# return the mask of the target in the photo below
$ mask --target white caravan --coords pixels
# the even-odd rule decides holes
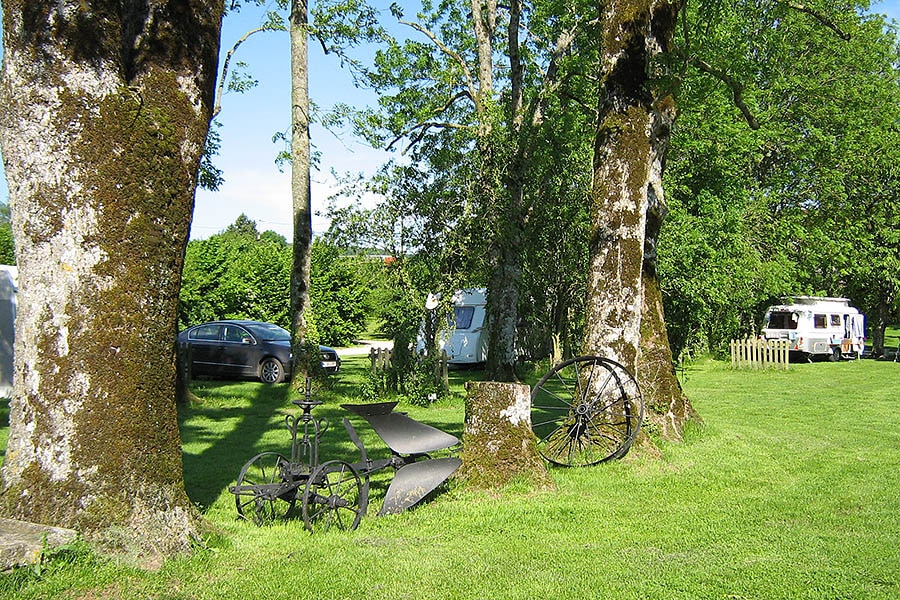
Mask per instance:
[[[777,339],[786,339],[790,341],[791,354],[804,356],[810,359],[814,356],[826,356],[829,360],[838,361],[844,356],[862,357],[865,346],[865,317],[844,298],[798,296],[783,299],[784,304],[769,307],[766,313],[761,337],[768,340]]]
[[[481,288],[456,291],[452,297],[453,313],[448,319],[447,327],[438,334],[438,348],[447,352],[449,364],[466,365],[485,363],[487,355],[487,336],[484,327],[486,299],[486,290]],[[437,299],[430,294],[425,306],[432,311],[437,305]],[[424,339],[420,333],[417,343],[417,352],[424,351]]]

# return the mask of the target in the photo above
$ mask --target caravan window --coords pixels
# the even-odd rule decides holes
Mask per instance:
[[[456,329],[468,329],[471,327],[475,311],[475,308],[470,306],[465,306],[461,307],[455,307],[454,313],[455,325]]]
[[[768,328],[773,329],[797,329],[798,318],[796,314],[791,312],[782,311],[780,312],[772,312],[769,317],[768,324]]]
[[[827,328],[827,315],[821,314],[814,314],[814,328],[818,329],[822,329]]]
[[[842,320],[841,315],[832,314],[831,316],[830,314],[830,325],[833,327],[840,327],[842,324]]]

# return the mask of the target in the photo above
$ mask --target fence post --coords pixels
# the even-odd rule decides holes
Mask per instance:
[[[442,381],[443,390],[445,394],[449,393],[448,359],[448,355],[446,350],[442,350],[441,359]]]
[[[389,369],[392,365],[392,351],[388,348],[371,348],[369,352],[371,368],[373,371]]]

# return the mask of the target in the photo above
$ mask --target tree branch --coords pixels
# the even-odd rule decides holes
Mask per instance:
[[[850,41],[851,35],[845,32],[832,20],[827,16],[816,10],[804,4],[788,0],[779,0],[779,2],[794,10],[808,14],[825,26],[830,29],[844,41]]]
[[[433,33],[419,24],[398,19],[399,23],[410,27],[421,33],[431,40],[444,54],[448,56],[458,64],[462,70],[464,74],[470,97],[477,98],[477,93],[471,73],[465,60],[459,54],[448,47]]]
[[[560,33],[551,55],[551,59],[545,72],[541,88],[532,104],[530,117],[533,125],[538,125],[543,117],[543,112],[549,99],[559,86],[559,62],[572,46],[576,38],[576,32],[582,24],[576,23],[573,27]]]
[[[386,146],[385,150],[391,150],[397,142],[406,137],[408,137],[416,131],[416,135],[411,138],[410,142],[401,153],[404,154],[411,148],[421,141],[430,129],[434,128],[447,129],[469,129],[469,126],[446,122],[427,121],[417,123],[402,132],[393,138],[391,142]]]
[[[714,67],[702,59],[695,57],[687,57],[683,57],[692,65],[699,70],[715,77],[724,83],[731,89],[734,102],[751,129],[757,130],[761,127],[749,108],[744,101],[743,96],[744,86],[738,81],[723,71]]]
[[[211,119],[214,119],[222,110],[221,104],[231,59],[234,54],[242,43],[243,43],[253,35],[260,32],[273,30],[272,26],[266,25],[261,26],[261,27],[248,31],[239,39],[235,43],[230,50],[226,53],[216,91],[215,96],[215,100]]]

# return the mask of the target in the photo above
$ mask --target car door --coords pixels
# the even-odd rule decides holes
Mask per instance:
[[[222,336],[222,346],[220,358],[221,366],[224,372],[235,375],[256,376],[258,361],[256,357],[256,340],[248,330],[237,324],[227,323],[223,325]]]
[[[221,350],[220,338],[222,326],[218,324],[205,324],[193,328],[189,333],[189,341],[191,349],[193,370],[194,374],[215,374],[219,372],[218,355]]]

